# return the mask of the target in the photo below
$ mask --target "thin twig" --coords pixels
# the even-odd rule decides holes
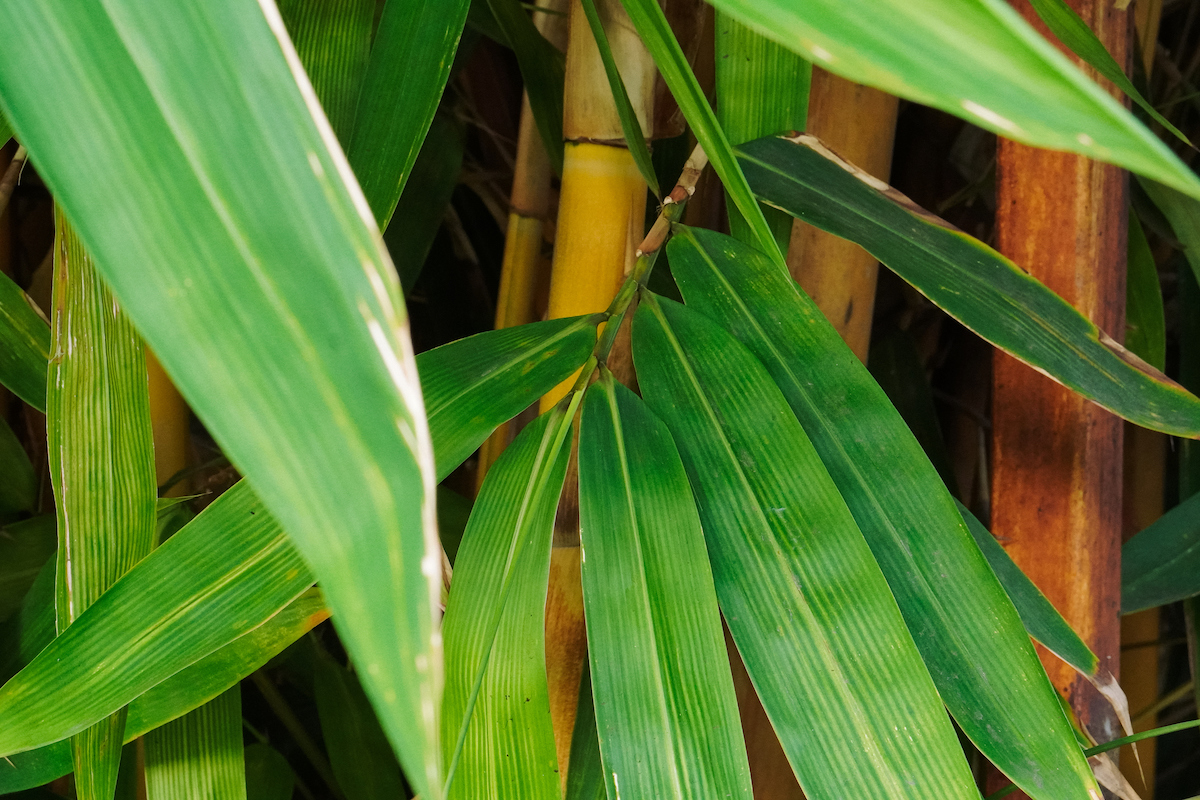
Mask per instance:
[[[346,800],[333,775],[329,762],[317,747],[280,692],[260,669],[252,674],[252,680],[276,716],[288,731],[297,745],[305,755],[322,780],[338,800]]]

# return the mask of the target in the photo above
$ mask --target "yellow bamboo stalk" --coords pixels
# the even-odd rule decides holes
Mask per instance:
[[[816,303],[860,359],[865,362],[870,339],[878,262],[859,246],[796,220],[794,224],[787,260],[791,274]],[[889,177],[898,103],[897,98],[874,89],[855,84],[814,66],[810,98],[808,131],[819,137],[842,156],[874,176],[886,181]]]
[[[1161,434],[1127,423],[1125,427],[1124,478],[1124,531],[1126,539],[1156,521],[1162,515],[1165,480],[1166,438]],[[1153,704],[1159,695],[1158,676],[1159,649],[1155,647],[1140,647],[1120,651],[1120,682],[1125,692],[1131,709],[1145,708]],[[1137,757],[1131,748],[1123,748],[1120,754],[1120,769],[1140,792],[1144,800],[1153,800],[1155,788],[1154,771],[1156,740],[1152,738],[1139,743]],[[1159,609],[1154,608],[1121,618],[1121,643],[1126,644],[1158,640],[1159,636]],[[1134,732],[1140,732],[1157,726],[1154,714],[1134,722]]]
[[[564,106],[565,153],[547,317],[556,318],[600,311],[606,309],[634,261],[634,252],[643,237],[647,189],[625,144],[620,121],[592,32],[578,0],[573,0],[570,8]],[[550,705],[564,789],[586,647],[580,574],[577,477],[574,454],[556,521],[546,611],[546,652]],[[634,108],[648,139],[652,134],[655,67],[618,0],[597,0],[596,5]],[[542,398],[543,411],[563,397],[576,379],[571,377]]]
[[[189,410],[184,400],[152,352],[146,347],[146,358],[149,383],[150,409],[153,433],[155,461],[156,481],[160,487],[172,477],[184,469],[188,461],[189,432]],[[170,497],[182,496],[188,492],[188,482],[184,480],[177,483],[165,495]]]
[[[528,96],[523,97],[503,260],[496,308],[495,329],[530,323],[538,319],[537,299],[547,271],[543,254],[547,224],[551,218],[552,168],[533,115]],[[565,21],[566,0],[538,0],[537,6],[546,12],[535,14],[535,23],[542,34],[560,50],[566,48],[567,28]],[[481,448],[476,471],[476,492],[480,488],[489,468],[518,432],[516,423],[511,421],[499,427]]]

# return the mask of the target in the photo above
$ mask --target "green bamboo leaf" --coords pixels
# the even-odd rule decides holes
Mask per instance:
[[[986,340],[1103,407],[1139,425],[1172,434],[1191,437],[1200,436],[1200,400],[1125,349],[1021,268],[990,248],[919,207],[887,185],[839,159],[814,137],[803,135],[792,138],[764,138],[738,147],[738,155],[759,197],[824,230],[855,241],[953,317]]]
[[[437,465],[436,475],[440,481],[467,458],[499,425],[515,416],[579,368],[586,361],[596,344],[596,325],[603,320],[602,314],[553,320],[486,332],[439,347],[417,356]]]
[[[566,800],[608,800],[605,770],[601,758],[590,676],[590,670],[585,662],[581,678],[579,698],[571,742],[568,773],[564,796]]]
[[[581,0],[581,4],[601,57],[627,146],[641,175],[656,198],[662,197],[649,148],[636,113],[633,107],[606,34],[598,11],[593,0]]]
[[[774,235],[753,195],[725,134],[684,54],[657,0],[620,0],[651,54],[662,76],[724,186],[729,201],[743,216],[756,244],[773,258],[781,269],[785,268],[784,256],[775,241]]]
[[[1079,15],[1062,0],[1030,0],[1030,4],[1039,17],[1057,38],[1081,59],[1092,66],[1101,75],[1115,85],[1152,118],[1185,144],[1191,146],[1190,140],[1159,112],[1138,90],[1090,27]]]
[[[829,71],[913,101],[941,109],[1011,139],[1044,148],[1074,152],[1125,167],[1200,198],[1200,180],[1150,131],[1021,18],[1004,0],[875,0],[867,7],[830,0],[800,3],[787,0],[715,0],[716,7]]]
[[[956,497],[961,496],[945,445],[935,408],[932,390],[914,340],[908,332],[896,329],[872,337],[867,366],[872,377],[878,384],[901,417],[938,473],[949,492]]]
[[[56,629],[61,633],[155,546],[157,491],[146,362],[142,343],[97,273],[94,264],[60,211],[55,212],[55,229],[52,339],[47,392],[47,432],[50,470],[57,514]],[[79,800],[113,800],[119,771],[126,709],[122,708],[71,738]]]
[[[312,588],[262,624],[156,685],[130,702],[125,729],[126,744],[211,700],[260,668],[328,616],[318,591]],[[17,753],[0,760],[0,794],[41,785],[67,774],[73,769],[69,741],[59,741],[33,750]],[[32,628],[20,636],[20,658],[29,660],[53,639],[53,573],[51,569],[44,612],[40,612],[35,624],[42,626],[42,613],[47,623],[44,628]],[[0,644],[7,642],[0,633]]]
[[[1129,540],[1122,548],[1122,615],[1171,603],[1200,594],[1200,494],[1196,494],[1178,505]]]
[[[314,579],[281,529],[244,482],[229,490],[181,531],[132,568],[0,690],[0,716],[6,723],[0,731],[0,756],[15,753],[63,739],[108,716],[159,683],[261,624],[306,590]]]
[[[223,0],[153,5],[127,0],[56,6],[1,0],[0,13],[22,34],[0,51],[0,103],[118,299],[200,418],[286,529],[319,577],[345,643],[357,663],[414,788],[429,797],[437,784],[436,715],[441,658],[435,635],[439,551],[432,514],[433,464],[400,288],[359,189],[319,109],[274,4]],[[413,154],[428,120],[415,120],[417,104],[394,103],[387,112],[408,121]],[[409,74],[390,95],[419,89],[431,112],[437,93]],[[453,31],[451,8],[437,2],[436,23]],[[420,27],[408,31],[423,46],[436,38]],[[62,124],[63,107],[88,125]],[[421,70],[439,62],[433,57],[417,61]],[[413,3],[392,3],[403,17]],[[392,17],[385,11],[378,42]]]
[[[54,602],[56,561],[47,557],[44,564],[26,593],[16,614],[0,624],[0,685],[6,682],[38,654],[55,637],[55,615]]]
[[[430,125],[448,78],[467,14],[468,0],[387,0],[379,23],[357,106],[352,139],[344,150],[380,229],[387,228]]]
[[[538,30],[518,0],[486,0],[487,7],[500,35],[514,51],[524,82],[534,119],[555,173],[562,175],[564,142],[562,123],[564,108],[565,57]]]
[[[6,274],[0,274],[0,383],[37,410],[46,412],[46,366],[50,350],[50,331],[47,321],[28,296]]]
[[[317,655],[314,686],[323,739],[333,773],[347,800],[394,800],[405,796],[404,783],[399,766],[364,691],[355,676],[325,653]]]
[[[804,790],[812,800],[846,797],[979,798],[946,713],[877,563],[815,450],[765,369],[746,348],[704,315],[645,292],[634,320],[633,349],[643,396],[671,429],[699,507],[721,609],[759,695]]]
[[[1129,216],[1128,237],[1125,347],[1159,371],[1165,370],[1166,348],[1165,316],[1163,299],[1155,260],[1140,221],[1131,208]]]
[[[244,755],[246,774],[246,790],[247,800],[291,800],[295,786],[295,775],[285,757],[265,743],[255,743],[245,748]]]
[[[406,295],[410,292],[419,277],[446,212],[461,172],[466,132],[462,121],[447,114],[436,114],[396,207],[394,218],[402,220],[404,224],[388,225],[384,237]]]
[[[565,477],[569,448],[564,446],[578,400],[577,394],[568,414],[561,405],[528,425],[488,471],[458,553],[443,627],[447,657],[447,680],[443,706],[442,748],[447,770],[447,798],[518,797],[528,800],[560,798],[560,781],[549,707],[545,659],[545,607],[553,523]]]
[[[54,553],[57,545],[57,530],[54,515],[45,515],[0,527],[0,620],[6,620],[19,608],[25,596],[49,557]]]
[[[371,40],[376,4],[374,0],[282,0],[278,7],[290,37],[334,132],[344,148],[348,146],[371,49]]]
[[[37,500],[37,477],[27,454],[7,422],[0,418],[0,475],[4,475],[4,481],[0,485],[0,521],[5,521],[34,510]]]
[[[1200,201],[1186,194],[1150,180],[1139,179],[1139,184],[1162,213],[1179,242],[1197,280],[1200,281]]]
[[[721,126],[732,145],[790,130],[803,130],[806,125],[812,69],[811,64],[775,42],[748,28],[723,12],[716,12],[716,79],[717,115]],[[792,227],[792,216],[778,209],[762,205],[763,213],[781,251],[787,253]],[[742,215],[732,205],[729,209],[730,230],[736,239],[753,244],[751,231]]]
[[[247,800],[247,792],[242,734],[242,710],[240,686],[236,685],[211,701],[148,734],[144,742],[146,792],[147,800]]]
[[[1086,798],[1095,785],[1017,613],[966,529],[953,500],[919,444],[877,384],[810,299],[760,253],[716,232],[678,226],[667,248],[673,275],[689,307],[721,323],[758,357],[782,392],[851,511],[886,579],[943,701],[971,741],[1034,798]]]
[[[591,388],[583,408],[579,449],[580,520],[584,603],[588,627],[588,650],[601,752],[606,776],[611,774],[614,795],[658,798],[751,797],[750,773],[704,536],[684,468],[669,432],[639,398],[605,372]]]

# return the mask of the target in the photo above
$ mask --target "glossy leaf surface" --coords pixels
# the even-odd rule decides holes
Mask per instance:
[[[1018,615],[964,525],[951,496],[908,428],[874,380],[808,297],[760,253],[716,232],[679,226],[667,248],[674,277],[689,306],[720,322],[751,350],[764,365],[813,444],[881,568],[940,695],[966,733],[984,754],[1035,798],[1086,798],[1094,785]]]
[[[715,0],[716,7],[833,73],[916,102],[939,108],[1006,137],[1040,147],[1075,152],[1123,166],[1200,197],[1200,180],[1152,133],[1022,19],[1004,0],[872,0],[864,5],[831,0],[797,3],[787,0]]]
[[[700,512],[721,608],[758,694],[807,796],[815,800],[845,797],[978,798],[951,724],[877,563],[813,446],[765,369],[743,345],[700,313],[644,292],[634,323],[633,350],[643,397],[668,426],[680,452]]]
[[[983,243],[954,228],[878,180],[841,161],[812,136],[800,136],[793,139],[769,137],[739,146],[737,154],[760,198],[828,232],[856,242],[945,311],[986,340],[1080,394],[1128,420],[1148,428],[1187,437],[1200,436],[1200,400],[1125,349],[1033,277]]]
[[[749,770],[704,536],[684,468],[667,427],[632,392],[605,373],[589,390],[583,408],[579,449],[580,515],[583,588],[593,695],[603,766],[616,791],[631,797],[679,798],[704,797],[751,798]]]
[[[347,647],[357,660],[414,787],[424,793],[439,780],[435,743],[441,657],[434,635],[440,581],[436,570],[421,567],[439,558],[432,511],[433,463],[399,286],[361,193],[315,98],[274,5],[222,0],[184,5],[105,0],[82,5],[0,3],[0,11],[21,34],[0,52],[0,103],[120,303],[199,417],[284,526],[319,576]],[[88,125],[63,125],[63,107]],[[444,3],[437,3],[437,23],[450,29]],[[427,91],[424,81],[406,81],[397,86]],[[414,154],[426,121],[411,133]],[[414,4],[390,3],[402,12]]]
[[[547,690],[544,617],[554,517],[564,481],[569,448],[565,446],[571,418],[559,407],[527,426],[488,471],[459,549],[444,624],[448,671],[443,713],[442,751],[448,767],[447,798],[518,797],[534,800],[559,798],[560,782]]]

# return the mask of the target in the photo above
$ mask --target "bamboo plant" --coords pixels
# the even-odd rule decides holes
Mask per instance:
[[[515,0],[402,0],[23,3],[0,0],[14,33],[0,52],[0,137],[14,136],[56,204],[60,236],[53,308],[43,315],[22,280],[0,275],[0,381],[9,393],[0,435],[0,794],[35,789],[93,799],[159,798],[468,798],[773,797],[753,751],[767,725],[805,797],[980,798],[979,759],[995,767],[994,797],[1019,789],[1035,800],[1134,796],[1108,754],[1131,734],[1124,697],[1098,656],[950,490],[844,330],[793,279],[795,223],[860,248],[963,327],[1102,413],[1188,442],[1200,438],[1200,408],[1187,341],[1181,385],[1083,315],[1012,259],[888,186],[883,167],[849,162],[808,121],[811,68],[955,115],[1023,145],[1065,151],[1134,172],[1176,243],[1200,242],[1200,180],[1166,142],[1179,131],[1129,82],[1088,26],[1060,0],[1033,4],[1053,34],[1150,111],[1159,137],[1001,0],[870,0],[868,10],[832,0],[715,0],[716,87],[705,87],[657,0],[592,0],[528,10]],[[403,287],[381,233],[425,224],[416,163],[457,63],[478,47],[511,48],[528,97],[518,145],[535,208],[515,190],[496,328],[414,355]],[[240,478],[221,493],[159,500],[159,507],[205,508],[157,543],[150,396],[143,341]],[[1121,607],[1128,613],[1198,596],[1195,497],[1133,537],[1124,548]],[[1126,730],[1096,731],[1057,694],[1033,642],[1099,690]],[[460,542],[436,488],[519,414],[529,423],[491,444]],[[554,169],[561,175],[546,320],[529,312],[534,219],[548,219]],[[681,223],[703,174],[721,185],[729,232]],[[685,138],[653,141],[657,81],[688,123]],[[48,454],[51,491],[38,497],[34,449]],[[48,437],[9,424],[48,412]],[[565,63],[543,31],[567,24]],[[671,16],[704,20],[703,6],[670,3]],[[753,723],[737,703],[750,692],[765,712]],[[421,280],[438,280],[437,245]],[[748,678],[735,683],[729,647]]]

